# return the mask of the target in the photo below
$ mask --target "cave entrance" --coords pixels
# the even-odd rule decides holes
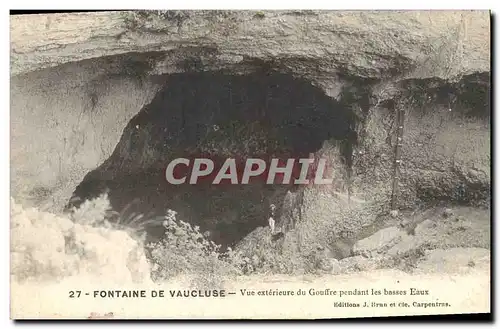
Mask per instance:
[[[270,204],[275,203],[278,208],[286,192],[297,186],[259,182],[243,185],[222,184],[218,185],[200,183],[193,185],[188,184],[172,185],[165,178],[165,169],[169,162],[177,158],[209,157],[223,161],[227,158],[306,158],[320,150],[325,140],[336,140],[344,143],[343,156],[347,159],[350,155],[348,146],[355,141],[352,112],[308,81],[279,73],[256,73],[245,75],[230,75],[218,72],[176,74],[165,76],[163,87],[149,104],[143,108],[128,123],[119,142],[111,156],[100,166],[87,174],[75,191],[68,206],[76,206],[84,200],[94,197],[107,190],[113,209],[120,212],[125,210],[145,214],[164,214],[167,209],[174,209],[178,214],[178,218],[211,233],[211,238],[217,243],[226,246],[234,244],[257,227],[267,225]]]

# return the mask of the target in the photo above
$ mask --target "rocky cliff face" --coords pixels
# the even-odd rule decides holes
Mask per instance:
[[[163,12],[112,12],[26,16],[11,18],[12,192],[17,198],[59,212],[73,195],[83,200],[109,188],[112,203],[119,212],[132,203],[138,212],[174,208],[186,219],[205,227],[222,243],[235,243],[255,227],[266,225],[267,206],[271,203],[278,204],[282,225],[291,221],[300,227],[302,244],[330,239],[323,232],[335,232],[335,239],[346,232],[356,233],[376,220],[376,215],[390,208],[391,194],[397,186],[396,208],[412,208],[435,200],[472,205],[489,205],[490,185],[490,25],[488,12],[432,12],[238,11],[171,11]],[[334,178],[333,185],[295,189],[288,186],[271,186],[170,188],[163,179],[165,164],[176,156],[204,154],[241,157],[278,153],[282,156],[329,158],[329,172]],[[399,175],[394,173],[394,160],[400,160]],[[398,136],[403,141],[397,153]],[[403,135],[397,132],[401,122]]]
[[[268,62],[272,68],[301,74],[316,82],[336,80],[337,76],[374,79],[387,78],[459,78],[463,75],[489,71],[489,13],[485,11],[380,11],[376,12],[314,11],[176,11],[154,12],[110,12],[29,16],[12,17],[12,74],[17,75],[35,70],[88,59],[132,53],[144,53],[157,60],[152,63],[155,71],[164,73],[181,72],[194,67],[212,69],[228,68],[238,71]]]

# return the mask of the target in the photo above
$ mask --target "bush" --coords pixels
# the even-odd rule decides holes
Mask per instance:
[[[141,243],[145,242],[145,235],[146,229],[156,226],[166,231],[158,242],[149,243],[145,248],[151,267],[151,280],[159,282],[183,275],[193,276],[192,284],[200,288],[216,288],[221,285],[224,277],[240,274],[243,262],[237,253],[230,249],[226,252],[220,252],[221,247],[203,236],[198,226],[193,226],[176,218],[176,211],[168,210],[165,216],[157,216],[153,214],[139,214],[129,210],[133,208],[132,203],[120,213],[113,211],[105,193],[98,198],[86,201],[77,209],[73,209],[72,218],[76,222],[88,225],[105,227],[125,231]]]
[[[193,227],[188,223],[176,219],[176,211],[169,210],[165,216],[151,216],[124,211],[120,214],[113,211],[106,193],[94,199],[87,200],[78,208],[73,208],[70,214],[59,216],[33,209],[25,209],[12,200],[11,206],[12,228],[11,234],[12,240],[11,252],[12,266],[12,274],[16,280],[23,281],[28,279],[41,280],[51,280],[73,275],[88,274],[110,278],[119,274],[127,280],[140,281],[151,278],[155,281],[167,280],[177,276],[193,276],[192,284],[198,288],[208,288],[213,289],[221,286],[224,277],[241,273],[242,261],[238,254],[230,249],[225,252],[220,252],[220,246],[204,237],[197,226]],[[161,241],[144,246],[145,237],[144,232],[148,225],[163,225],[165,233]]]
[[[226,252],[220,252],[221,246],[209,240],[202,234],[198,226],[193,226],[176,218],[176,211],[169,210],[164,218],[163,225],[165,229],[165,235],[159,242],[151,243],[146,247],[152,263],[152,279],[155,281],[161,281],[169,279],[179,275],[185,275],[194,276],[193,285],[199,288],[208,288],[213,289],[221,286],[224,277],[241,274],[242,262],[239,254],[230,249]]]

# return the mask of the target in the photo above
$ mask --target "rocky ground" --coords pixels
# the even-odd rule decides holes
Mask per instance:
[[[318,243],[309,247],[305,257],[309,260],[310,272],[321,274],[343,274],[387,268],[398,269],[409,273],[418,272],[458,272],[478,266],[490,266],[490,241],[491,235],[490,210],[461,206],[463,207],[435,207],[419,211],[400,213],[396,216],[383,216],[376,222],[366,227],[358,236],[325,244]],[[260,228],[253,232],[235,248],[247,253],[256,268],[266,262],[265,270],[260,271],[293,271],[294,265],[281,265],[292,258],[297,264],[301,262],[296,257],[302,253],[295,249],[296,243],[288,236],[274,241],[268,228]]]
[[[353,256],[336,262],[333,271],[340,273],[358,269],[367,270],[383,267],[393,267],[412,272],[437,272],[460,271],[468,267],[490,265],[490,210],[465,207],[447,208],[441,207],[427,210],[420,213],[414,213],[401,216],[402,224],[386,227],[363,239],[356,242],[353,247]]]
[[[95,226],[94,219],[103,216],[103,211],[109,204],[104,203],[89,209],[82,209],[74,215],[80,217],[79,223],[31,208],[24,208],[12,201],[11,287],[13,296],[11,307],[13,317],[76,318],[99,317],[105,314],[108,318],[169,317],[267,318],[348,317],[361,315],[353,308],[331,308],[330,303],[323,297],[307,295],[288,306],[282,304],[277,312],[275,297],[238,298],[238,308],[232,308],[236,300],[213,301],[218,307],[203,306],[203,313],[191,299],[180,300],[166,310],[163,302],[153,298],[143,300],[125,299],[119,304],[111,299],[80,299],[68,304],[67,293],[77,287],[83,291],[114,288],[123,289],[225,289],[239,293],[243,289],[258,291],[312,289],[320,292],[325,289],[349,291],[393,288],[408,289],[417,287],[431,291],[431,296],[423,298],[400,298],[401,301],[423,303],[440,301],[451,303],[455,312],[486,312],[490,306],[486,297],[490,288],[490,210],[466,207],[436,208],[412,214],[405,214],[387,221],[385,227],[367,227],[367,236],[355,242],[343,259],[334,259],[330,247],[319,247],[313,257],[308,259],[312,271],[290,274],[273,274],[278,268],[260,263],[260,258],[250,260],[263,271],[243,275],[220,277],[217,268],[204,267],[198,274],[182,273],[163,282],[152,282],[149,278],[150,267],[138,243],[126,232]],[[262,227],[250,234],[240,248],[245,246],[250,250],[271,253],[280,246],[280,240],[273,240],[268,228]],[[438,308],[411,307],[405,310],[386,308],[377,309],[373,316],[383,316],[417,314],[432,314],[446,312]],[[276,265],[285,258],[292,260],[300,254],[281,244],[284,253],[279,257],[266,259]],[[366,296],[351,296],[337,301],[348,301],[352,303],[365,303]],[[395,302],[394,296],[384,296],[379,302]],[[313,309],[307,308],[312,304],[316,305]]]

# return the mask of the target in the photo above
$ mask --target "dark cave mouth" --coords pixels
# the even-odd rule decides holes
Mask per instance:
[[[176,211],[178,219],[200,227],[202,231],[209,231],[213,241],[224,246],[232,246],[257,227],[266,226],[271,203],[277,206],[277,218],[282,212],[281,205],[287,192],[299,193],[303,187],[291,184],[267,184],[262,179],[245,184],[212,184],[201,181],[196,184],[169,184],[165,178],[165,168],[172,160],[180,158],[211,158],[219,167],[228,157],[244,161],[250,158],[262,159],[266,161],[275,158],[285,161],[289,159],[309,158],[320,150],[326,140],[338,141],[344,163],[348,166],[356,138],[354,116],[348,107],[327,96],[324,92],[307,81],[284,74],[257,73],[245,75],[230,75],[218,72],[182,73],[165,76],[163,87],[149,104],[144,107],[128,123],[117,146],[111,156],[100,166],[87,174],[75,191],[68,207],[75,206],[106,191],[114,211],[147,214],[165,214],[168,208]],[[164,235],[157,227],[146,231],[152,236]]]

